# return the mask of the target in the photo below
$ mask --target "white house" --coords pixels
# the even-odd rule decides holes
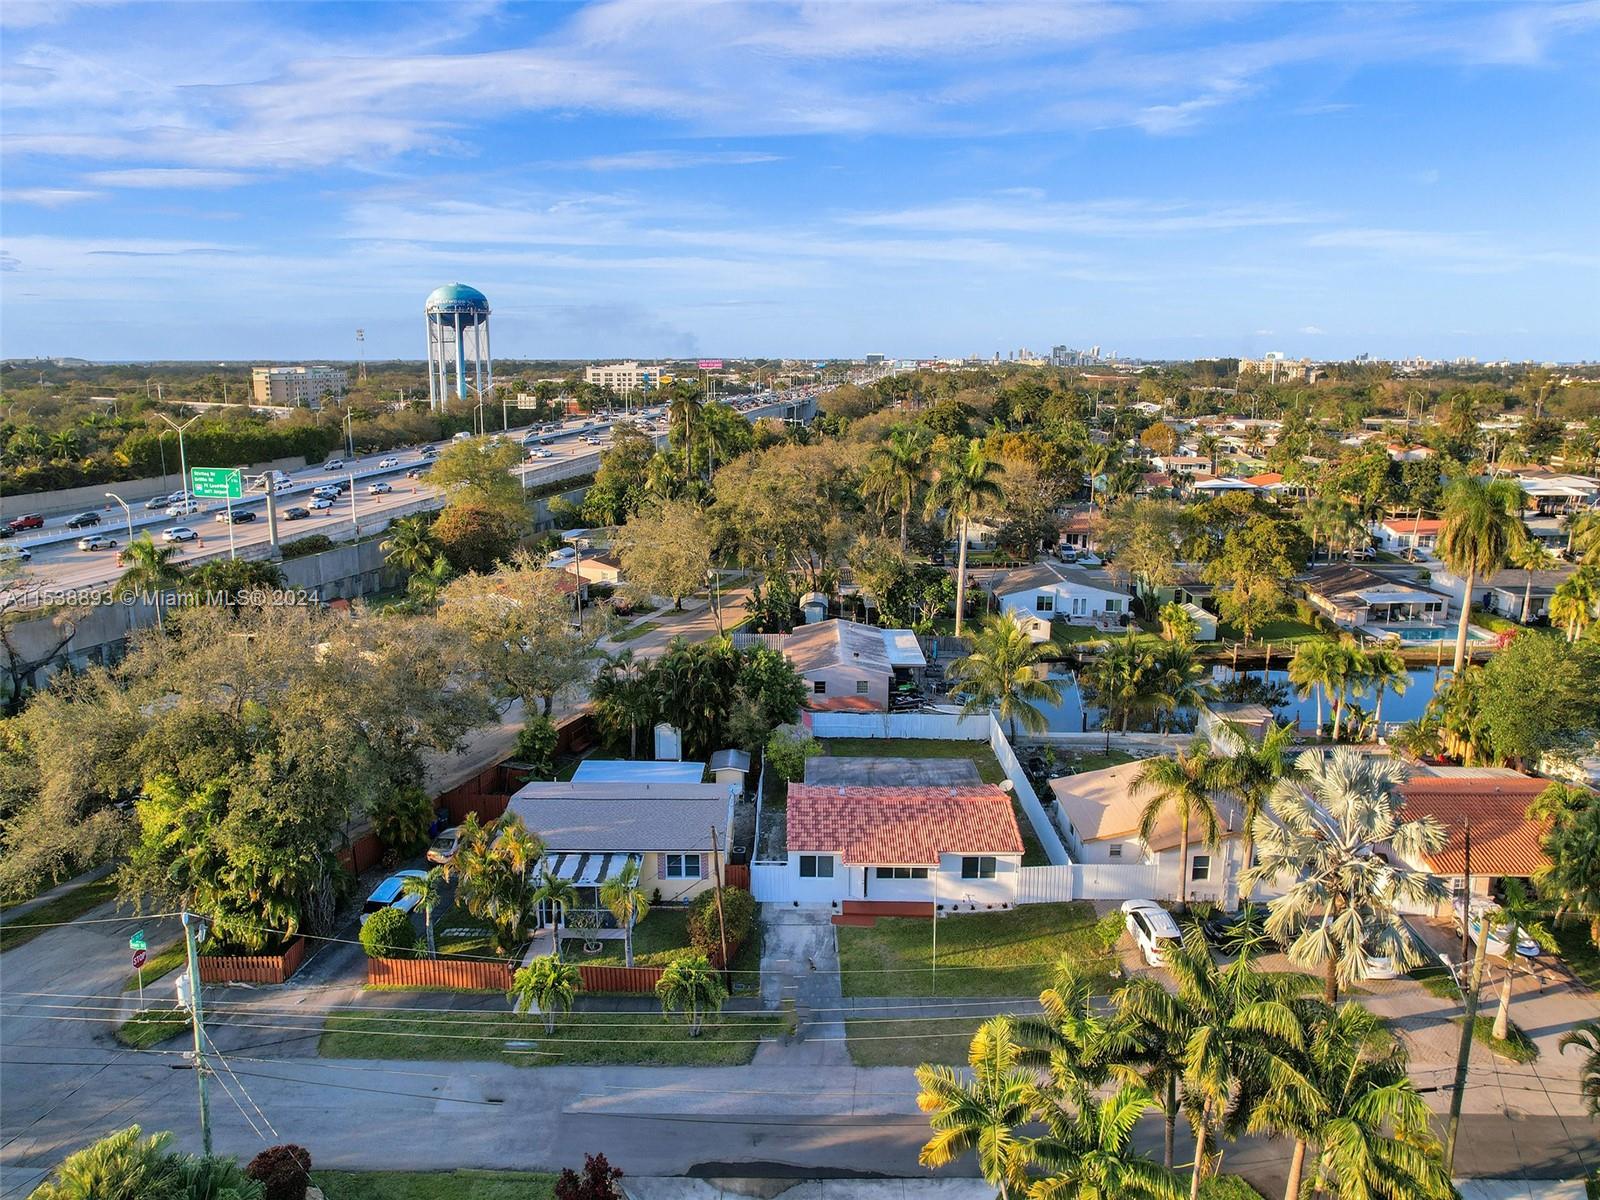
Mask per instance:
[[[1050,780],[1050,788],[1058,808],[1058,821],[1076,863],[1154,868],[1154,886],[1146,889],[1156,899],[1208,900],[1229,903],[1236,892],[1239,872],[1243,869],[1242,815],[1235,801],[1220,792],[1214,798],[1224,830],[1217,844],[1206,844],[1202,834],[1191,828],[1187,877],[1180,881],[1181,831],[1178,817],[1167,807],[1147,840],[1139,835],[1140,817],[1149,795],[1135,793],[1135,782],[1143,764],[1134,762]]]
[[[1058,617],[1077,623],[1119,622],[1129,611],[1130,597],[1104,574],[1047,561],[1009,572],[995,583],[993,592],[1000,610],[1020,616],[1038,616],[1048,620]]]
[[[843,904],[841,923],[869,923],[873,915],[894,915],[897,910],[910,915],[931,915],[934,908],[963,911],[1014,904],[1024,848],[1009,796],[994,786],[916,787],[826,786],[793,784],[788,789],[786,816],[788,893],[802,902]]]
[[[1396,553],[1404,553],[1412,549],[1430,552],[1434,550],[1443,524],[1442,520],[1412,517],[1391,517],[1380,522],[1371,530],[1381,549]]]

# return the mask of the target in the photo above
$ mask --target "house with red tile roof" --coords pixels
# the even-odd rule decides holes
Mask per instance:
[[[1528,879],[1549,860],[1541,847],[1551,823],[1528,818],[1527,809],[1550,784],[1549,779],[1528,777],[1507,768],[1430,768],[1401,784],[1404,820],[1432,817],[1443,827],[1448,838],[1442,848],[1408,865],[1440,875],[1455,896],[1460,894],[1467,868],[1468,834],[1470,826],[1470,862],[1473,897],[1487,897],[1494,880],[1506,878]]]
[[[934,905],[946,911],[967,911],[1015,904],[1024,846],[1009,795],[992,785],[893,787],[790,785],[786,806],[787,892],[803,903],[861,903]]]
[[[1378,523],[1372,531],[1382,549],[1392,552],[1404,553],[1412,548],[1431,551],[1436,547],[1443,523],[1441,519],[1402,516],[1388,518]]]

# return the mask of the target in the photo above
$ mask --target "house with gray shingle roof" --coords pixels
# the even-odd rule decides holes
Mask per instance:
[[[1059,618],[1078,624],[1119,624],[1128,613],[1132,597],[1107,574],[1048,561],[1043,561],[1008,573],[994,582],[992,590],[1000,610],[1022,619],[1051,620]]]

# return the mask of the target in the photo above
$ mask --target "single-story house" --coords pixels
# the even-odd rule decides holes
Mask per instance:
[[[1576,566],[1567,565],[1554,569],[1529,573],[1514,569],[1505,569],[1485,578],[1474,581],[1474,601],[1489,612],[1518,621],[1523,620],[1524,602],[1526,598],[1529,621],[1548,620],[1550,601],[1556,589],[1575,572]]]
[[[1105,574],[1053,562],[1045,561],[1009,572],[995,581],[992,590],[1001,612],[1037,616],[1047,619],[1061,618],[1077,623],[1119,623],[1128,612],[1131,597]]]
[[[826,903],[850,901],[930,903],[949,910],[1014,904],[1024,847],[1009,795],[994,786],[915,787],[827,786],[792,784],[788,791],[786,817],[788,880],[791,893],[803,902]]]
[[[1210,701],[1199,704],[1197,733],[1207,738],[1214,752],[1230,757],[1236,752],[1236,743],[1225,733],[1229,727],[1236,728],[1252,740],[1259,741],[1264,738],[1276,720],[1274,712],[1264,705],[1239,702]]]
[[[1180,881],[1181,829],[1177,816],[1168,807],[1147,840],[1139,837],[1140,816],[1149,797],[1135,792],[1135,783],[1144,764],[1135,762],[1053,779],[1049,784],[1057,809],[1057,820],[1076,863],[1154,868],[1154,885],[1145,887],[1148,898],[1229,901],[1237,888],[1237,874],[1243,867],[1242,814],[1235,800],[1220,792],[1214,798],[1225,831],[1218,844],[1207,845],[1192,827],[1187,877]]]
[[[1243,481],[1253,486],[1259,491],[1276,495],[1295,492],[1302,490],[1285,482],[1284,477],[1281,473],[1269,471],[1245,477]]]
[[[639,866],[638,887],[647,895],[659,891],[663,903],[684,903],[713,884],[712,830],[719,850],[724,854],[737,790],[723,784],[671,782],[573,782],[528,783],[511,797],[508,807],[545,846],[549,868],[556,877],[570,880],[578,888],[579,902],[567,924],[604,930],[616,925],[599,899],[599,888],[632,861]]]
[[[585,582],[592,584],[619,584],[622,580],[622,567],[619,561],[607,553],[581,556],[576,562],[575,571]]]
[[[1435,452],[1432,448],[1421,445],[1407,445],[1399,443],[1389,443],[1385,448],[1392,461],[1400,462],[1412,462],[1421,461],[1433,457]]]
[[[1300,578],[1307,600],[1340,627],[1357,628],[1371,624],[1441,623],[1448,612],[1448,598],[1441,593],[1399,580],[1362,566],[1346,563],[1335,563],[1313,568]]]
[[[1178,576],[1172,583],[1158,586],[1153,589],[1157,607],[1174,602],[1202,607],[1205,600],[1212,598],[1215,594],[1215,587],[1190,568],[1180,567]]]
[[[1530,500],[1532,507],[1544,514],[1573,511],[1600,505],[1600,481],[1592,477],[1546,469],[1525,468],[1517,472],[1516,481]]]
[[[1176,453],[1172,455],[1153,455],[1150,461],[1159,470],[1170,474],[1180,472],[1192,473],[1199,472],[1210,472],[1212,463],[1208,457],[1201,455]]]
[[[1547,779],[1528,777],[1507,768],[1429,768],[1401,784],[1403,820],[1431,817],[1443,826],[1448,837],[1440,851],[1420,856],[1408,865],[1442,876],[1453,896],[1459,896],[1465,883],[1467,822],[1471,823],[1472,896],[1487,896],[1494,880],[1504,878],[1528,879],[1549,861],[1541,846],[1550,822],[1529,820],[1526,810],[1551,782]],[[1439,907],[1438,916],[1451,912],[1449,903]]]
[[[1208,477],[1203,479],[1197,478],[1192,487],[1193,492],[1209,495],[1215,495],[1231,491],[1256,491],[1254,485],[1243,479],[1228,477]]]
[[[838,618],[799,627],[789,634],[736,636],[736,645],[758,640],[781,652],[808,683],[808,708],[829,711],[887,711],[896,692],[917,687],[927,661],[913,631],[905,629],[885,629]]]
[[[1059,523],[1059,548],[1063,551],[1072,551],[1080,553],[1094,553],[1097,549],[1097,534],[1101,518],[1092,511],[1076,511],[1062,517]]]
[[[1372,532],[1381,548],[1392,553],[1404,553],[1413,549],[1433,551],[1436,547],[1443,523],[1440,519],[1407,517],[1390,517],[1376,524]]]

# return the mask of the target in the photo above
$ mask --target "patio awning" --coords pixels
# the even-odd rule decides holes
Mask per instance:
[[[1357,593],[1358,598],[1368,604],[1394,604],[1439,602],[1444,598],[1432,592],[1401,588],[1377,589]]]

